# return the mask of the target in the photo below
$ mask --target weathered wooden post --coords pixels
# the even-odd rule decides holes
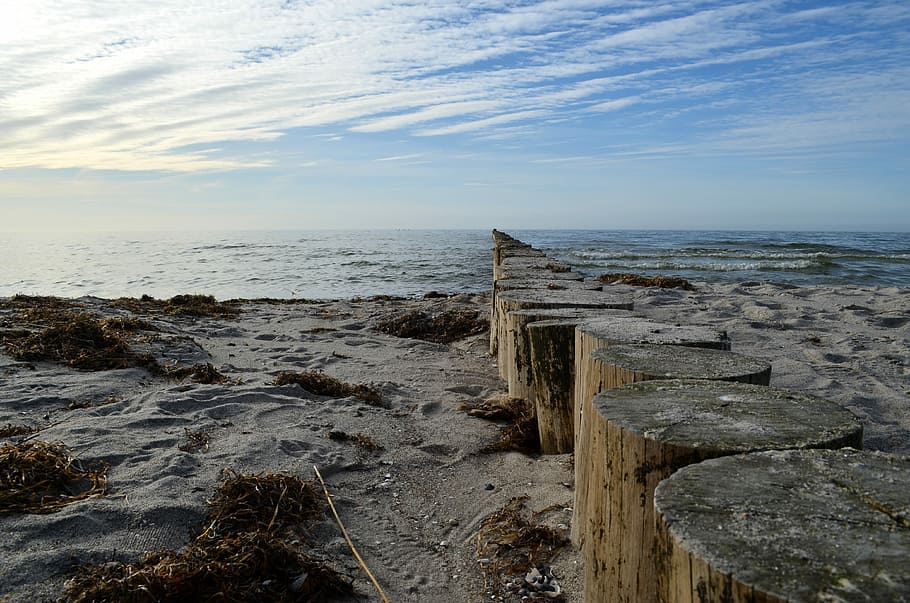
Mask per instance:
[[[537,397],[533,379],[533,365],[527,328],[528,324],[538,321],[559,318],[567,318],[574,319],[576,323],[607,315],[629,315],[629,310],[614,308],[616,297],[610,296],[607,305],[578,302],[583,305],[563,308],[535,308],[511,311],[506,315],[504,357],[509,396],[526,399],[533,406]],[[574,356],[567,359],[570,363],[574,361]],[[573,293],[573,299],[581,299]],[[599,300],[599,296],[594,296],[593,300]]]
[[[498,356],[500,322],[504,319],[500,315],[497,300],[498,295],[503,291],[519,289],[540,289],[563,290],[571,289],[602,290],[602,284],[591,281],[585,281],[582,275],[570,272],[566,273],[555,273],[531,269],[533,270],[521,270],[509,273],[507,278],[502,278],[494,281],[492,292],[490,319],[490,356]]]
[[[508,380],[512,371],[519,371],[525,377],[525,382],[530,383],[530,372],[527,365],[528,359],[526,354],[518,355],[514,340],[510,342],[507,338],[516,336],[524,339],[524,333],[515,330],[512,317],[508,314],[516,310],[546,308],[563,308],[567,307],[632,310],[632,298],[612,295],[597,291],[572,290],[568,291],[556,290],[514,290],[500,293],[497,297],[500,346],[498,350],[499,370],[502,378]]]
[[[567,273],[571,271],[569,266],[545,256],[539,257],[528,257],[505,257],[498,266],[494,266],[494,281],[503,278],[503,274],[508,272],[517,270],[532,271],[538,271],[541,273]]]
[[[862,445],[862,427],[856,416],[830,401],[788,390],[720,381],[676,380],[672,381],[648,381],[606,390],[594,397],[588,461],[580,470],[591,487],[587,491],[587,517],[584,523],[585,601],[650,602],[657,600],[657,571],[653,551],[655,534],[653,496],[657,484],[679,468],[709,458],[772,449],[799,448],[837,448]],[[711,488],[710,483],[719,480],[729,483],[735,480],[734,474],[707,476],[703,488]],[[688,500],[694,508],[702,503],[695,496]],[[717,512],[731,513],[730,507]]]
[[[596,350],[591,354],[595,365],[600,365],[604,380],[602,384],[603,390],[641,381],[675,379],[702,379],[732,381],[766,386],[770,384],[771,365],[766,361],[723,350],[672,345],[648,344],[618,344]]]
[[[675,325],[637,318],[611,318],[598,319],[579,324],[575,331],[575,393],[574,410],[576,470],[576,482],[575,486],[576,502],[570,538],[577,547],[581,545],[583,534],[580,528],[585,518],[585,509],[578,506],[578,501],[585,501],[587,484],[578,474],[579,463],[586,463],[589,436],[585,416],[589,413],[593,397],[609,384],[613,387],[624,384],[612,378],[603,365],[592,356],[595,350],[618,344],[636,343],[670,345],[728,350],[730,343],[726,333],[708,327]]]
[[[595,350],[619,343],[627,343],[680,345],[690,347],[730,350],[730,341],[725,331],[702,326],[694,326],[663,323],[644,318],[629,318],[603,317],[579,324],[576,330],[576,385],[575,389],[576,425],[576,439],[580,436],[582,419],[585,408],[596,393],[600,392],[604,387],[605,376],[600,365],[596,364],[591,355]]]
[[[685,467],[656,487],[655,498],[659,600],[665,603],[837,602],[854,603],[910,601],[910,468],[910,458],[866,451],[846,450],[787,450],[724,457]]]
[[[574,448],[574,399],[575,357],[574,350],[576,325],[586,318],[555,318],[529,323],[526,328],[530,354],[529,362],[531,369],[537,418],[542,454],[559,454],[572,452]]]

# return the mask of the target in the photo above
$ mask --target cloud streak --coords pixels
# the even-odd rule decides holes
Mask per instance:
[[[837,8],[797,10],[778,0],[736,2],[695,0],[654,4],[573,0],[474,1],[470,3],[330,0],[279,3],[269,0],[227,0],[217,8],[174,0],[158,2],[65,0],[0,8],[0,140],[0,168],[79,168],[113,170],[207,171],[271,166],[261,150],[298,131],[326,127],[367,136],[394,134],[421,140],[454,138],[478,145],[524,137],[530,149],[539,139],[570,138],[580,129],[634,145],[643,136],[690,145],[764,154],[770,148],[809,151],[860,142],[892,142],[907,138],[910,121],[907,69],[900,58],[910,54],[910,12],[904,2],[847,3]],[[567,157],[589,156],[591,149],[574,149]]]

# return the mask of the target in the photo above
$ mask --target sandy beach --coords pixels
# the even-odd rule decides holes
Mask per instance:
[[[38,432],[4,437],[0,444],[40,440],[65,444],[83,464],[109,464],[106,495],[74,503],[47,514],[0,514],[0,601],[56,600],[64,595],[64,583],[81,563],[136,562],[146,551],[182,549],[204,524],[208,502],[228,469],[236,473],[286,472],[311,480],[315,464],[325,479],[344,525],[390,601],[490,601],[483,570],[490,562],[478,550],[478,533],[487,518],[517,496],[550,529],[568,534],[573,496],[571,455],[541,456],[513,452],[481,452],[498,438],[500,424],[464,413],[459,404],[479,404],[505,392],[484,331],[449,343],[434,343],[377,332],[380,323],[418,310],[432,315],[454,310],[485,319],[490,309],[488,293],[424,298],[379,298],[309,303],[238,302],[236,316],[201,317],[142,311],[142,307],[93,298],[73,299],[71,311],[145,320],[157,330],[131,333],[130,349],[151,355],[163,368],[211,364],[227,381],[207,384],[151,372],[142,366],[89,372],[49,361],[16,360],[8,349],[0,354],[0,426],[25,426]],[[607,289],[634,298],[635,314],[671,323],[707,325],[728,331],[735,351],[771,361],[771,384],[825,397],[855,412],[864,423],[866,448],[910,455],[910,298],[905,288],[798,286],[756,283],[696,284],[698,291],[614,286]],[[318,551],[353,582],[356,595],[347,600],[382,600],[351,554],[338,526],[328,513],[311,528]],[[315,395],[296,385],[275,385],[279,373],[315,369],[349,384],[366,384],[381,394],[381,402]],[[568,545],[553,550],[552,569],[566,602],[581,601],[581,557]],[[0,331],[6,340],[41,328],[12,297],[0,304]],[[192,434],[205,434],[206,444],[193,446]],[[521,600],[500,584],[503,600]]]

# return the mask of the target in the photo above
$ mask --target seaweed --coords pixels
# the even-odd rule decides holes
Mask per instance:
[[[155,367],[158,363],[151,355],[133,353],[123,336],[95,316],[77,312],[58,312],[54,309],[53,316],[43,316],[42,320],[51,324],[40,332],[15,337],[3,336],[3,348],[15,359],[21,361],[56,361],[77,369],[93,371],[140,367]]]
[[[308,370],[300,372],[282,372],[277,375],[273,383],[278,386],[295,384],[300,386],[307,391],[313,394],[335,398],[354,396],[374,406],[382,406],[382,400],[381,393],[368,385],[362,384],[353,385],[341,381],[316,370]]]
[[[125,309],[135,314],[205,317],[232,318],[240,315],[239,302],[219,302],[211,295],[197,295],[181,294],[166,300],[160,300],[147,295],[138,298],[119,298],[113,301],[111,305],[116,308]]]
[[[351,442],[362,449],[368,451],[375,451],[380,450],[384,448],[368,435],[361,433],[349,434],[339,430],[333,430],[328,433],[329,440],[344,442]]]
[[[43,514],[55,512],[64,506],[79,501],[104,496],[107,485],[107,466],[103,464],[90,470],[77,460],[63,444],[43,441],[30,441],[0,446],[0,514],[11,513],[24,513]]]
[[[0,427],[0,438],[11,438],[26,435],[30,435],[40,430],[40,428],[26,425],[15,425],[7,422],[6,426]]]
[[[451,310],[435,313],[427,313],[419,310],[415,310],[407,313],[379,320],[375,328],[378,332],[403,338],[412,338],[441,344],[451,343],[469,336],[484,332],[489,329],[489,321],[478,317],[475,312]]]
[[[679,277],[661,276],[648,277],[632,273],[608,273],[599,276],[598,279],[602,282],[608,284],[622,284],[634,286],[645,287],[672,288],[690,291],[698,291],[689,281]]]
[[[522,576],[532,568],[549,563],[568,542],[563,533],[538,521],[541,516],[553,508],[548,508],[536,513],[531,513],[526,506],[529,496],[512,497],[504,507],[488,516],[481,524],[476,537],[476,551],[481,567],[486,594],[494,598],[504,596],[503,585],[509,577]],[[551,597],[550,601],[560,600]]]
[[[74,603],[136,601],[208,601],[231,602],[254,601],[321,601],[354,593],[352,582],[333,569],[326,561],[304,551],[304,539],[299,532],[303,523],[324,516],[325,510],[316,484],[288,474],[274,473],[239,475],[229,471],[210,504],[204,528],[183,551],[155,551],[147,553],[137,562],[82,565],[66,583],[63,600]]]
[[[212,295],[176,295],[165,302],[165,312],[174,315],[186,315],[200,317],[234,317],[239,315],[240,311],[235,305],[217,301]]]
[[[353,592],[351,585],[325,563],[302,552],[291,544],[261,532],[251,532],[211,541],[204,545],[193,545],[183,552],[157,551],[148,553],[137,563],[115,563],[82,567],[65,585],[64,600],[70,603],[134,602],[149,601],[249,602],[321,601]]]
[[[189,378],[194,382],[202,384],[220,384],[232,382],[230,378],[221,373],[210,363],[201,363],[186,367],[169,367],[161,369],[161,374],[167,378],[181,380]]]
[[[314,483],[286,473],[237,474],[227,469],[222,484],[209,504],[209,511],[206,523],[207,527],[197,539],[215,537],[236,532],[254,531],[279,532],[293,529],[304,522],[324,516],[325,509],[318,486]]]
[[[537,420],[533,407],[525,399],[506,396],[500,396],[489,399],[480,404],[470,403],[462,403],[458,408],[471,416],[492,420],[505,421],[506,425],[500,428],[500,437],[498,441],[481,449],[481,453],[492,453],[506,451],[516,451],[531,455],[538,454],[541,450]]]

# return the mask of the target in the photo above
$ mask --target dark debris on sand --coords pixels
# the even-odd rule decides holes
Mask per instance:
[[[291,371],[279,373],[272,383],[280,386],[293,384],[298,385],[312,394],[334,398],[356,397],[371,405],[382,406],[382,397],[380,392],[371,386],[363,384],[349,384],[316,370],[309,370],[300,372]]]
[[[174,380],[190,379],[199,384],[218,384],[235,382],[207,363],[197,364],[187,367],[161,365],[152,354],[135,352],[131,347],[130,340],[137,340],[140,333],[152,333],[151,338],[157,338],[161,329],[147,320],[132,316],[103,317],[80,308],[72,302],[55,298],[16,296],[1,305],[14,311],[14,324],[26,328],[0,329],[0,343],[7,354],[21,362],[57,362],[79,370],[98,371],[143,367],[155,375]],[[227,310],[231,316],[235,309],[219,304],[210,296],[178,296],[167,302],[152,300],[117,300],[111,305],[141,310],[138,306],[132,307],[134,302],[148,309],[154,307],[163,312],[170,308],[177,313],[187,311],[198,317],[202,311],[211,311],[222,317]]]
[[[184,295],[175,296],[167,300],[159,300],[145,294],[140,298],[118,298],[112,302],[112,306],[130,311],[135,314],[203,317],[232,318],[241,314],[237,303],[225,302],[220,302],[210,295]]]
[[[599,276],[598,279],[605,284],[623,284],[632,286],[665,288],[672,289],[682,289],[688,291],[698,291],[689,281],[679,277],[661,276],[648,277],[632,273],[608,273]]]
[[[53,513],[68,504],[105,495],[107,486],[107,466],[103,465],[93,468],[86,468],[63,444],[41,441],[27,441],[0,447],[0,515],[12,513],[29,513],[40,514]]]
[[[200,363],[187,367],[166,367],[159,370],[162,375],[169,379],[182,380],[189,378],[192,382],[203,384],[217,384],[234,383],[235,381],[221,373],[211,363]]]
[[[485,518],[478,531],[476,538],[476,554],[481,563],[486,598],[504,600],[508,579],[518,583],[531,568],[547,565],[569,542],[562,532],[541,522],[542,517],[558,507],[550,507],[533,514],[527,508],[528,496],[512,497],[504,507]],[[521,599],[528,600],[565,601],[561,594],[554,597]]]
[[[308,541],[307,524],[324,517],[326,508],[317,484],[281,472],[241,476],[229,471],[209,505],[209,512],[202,530],[183,551],[155,551],[146,553],[138,562],[80,566],[65,586],[63,601],[73,603],[137,601],[288,602],[328,601],[337,597],[354,595],[352,581],[336,571],[331,560],[322,558]]]
[[[30,320],[46,326],[39,332],[24,330],[11,334],[7,332],[2,335],[2,344],[5,351],[18,361],[49,361],[60,362],[76,369],[94,371],[139,367],[154,367],[158,363],[150,354],[137,354],[131,350],[122,330],[123,324],[109,319],[102,319],[86,313],[56,309],[42,315],[39,320],[33,315]]]
[[[378,332],[403,338],[409,338],[444,344],[451,343],[469,336],[485,332],[489,330],[489,321],[478,317],[475,312],[467,311],[449,310],[431,313],[418,310],[389,317],[378,321],[376,328]]]
[[[498,421],[504,421],[505,425],[500,428],[500,440],[481,449],[481,453],[492,453],[506,451],[516,451],[531,455],[539,454],[541,449],[537,419],[532,406],[524,399],[505,395],[492,398],[479,404],[473,403],[462,403],[458,408],[471,416]]]

